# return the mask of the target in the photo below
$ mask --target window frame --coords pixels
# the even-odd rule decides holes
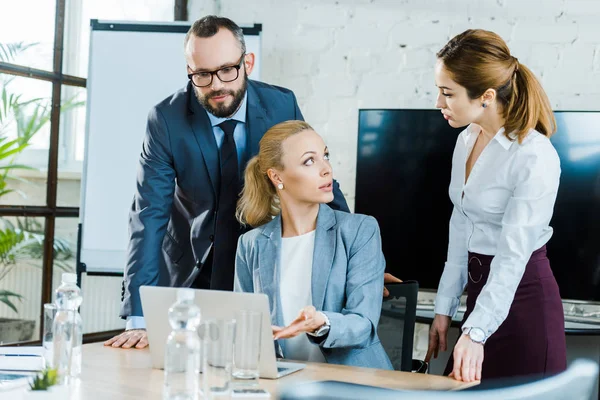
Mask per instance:
[[[28,149],[23,152],[24,161],[30,161],[42,152],[49,155],[47,165],[43,166],[33,164],[37,167],[41,167],[41,174],[45,173],[47,178],[46,199],[46,206],[0,205],[0,217],[18,216],[25,217],[45,217],[44,246],[42,265],[42,281],[40,311],[39,316],[43,315],[43,305],[52,301],[53,249],[55,234],[56,218],[79,217],[79,207],[57,207],[57,193],[59,169],[73,170],[72,166],[80,167],[82,162],[76,160],[76,135],[71,131],[67,133],[70,121],[65,125],[62,139],[60,122],[61,114],[60,106],[63,87],[73,87],[86,88],[87,79],[80,77],[63,74],[63,51],[65,40],[66,0],[55,0],[56,9],[54,27],[53,58],[53,67],[52,71],[38,69],[12,63],[0,62],[0,73],[32,79],[52,82],[50,130],[49,149]],[[175,0],[173,13],[175,21],[185,21],[188,17],[187,12],[188,4],[187,0]],[[120,331],[111,330],[102,332],[95,332],[84,335],[84,342],[98,341],[112,336]],[[81,281],[81,270],[77,256],[77,270],[79,283]],[[41,344],[40,340],[25,343],[28,344]],[[64,154],[63,163],[59,158],[59,153]],[[42,327],[40,322],[40,337],[42,337]]]

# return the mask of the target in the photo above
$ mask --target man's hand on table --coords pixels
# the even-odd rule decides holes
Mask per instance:
[[[104,342],[104,346],[111,346],[116,348],[120,347],[126,349],[133,348],[140,349],[144,348],[148,346],[148,342],[147,333],[145,329],[130,329],[132,330],[127,330],[120,334]]]

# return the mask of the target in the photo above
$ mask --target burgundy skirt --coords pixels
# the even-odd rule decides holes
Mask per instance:
[[[484,359],[482,367],[482,381],[487,379],[530,376],[542,377],[560,373],[566,369],[566,344],[564,318],[564,313],[558,287],[546,255],[546,245],[532,253],[516,293],[507,317],[495,333],[490,336],[484,345]],[[487,281],[493,256],[469,253],[469,277],[467,287],[467,309],[460,328],[474,309],[477,298]],[[451,355],[445,370],[446,375],[452,371],[454,359]]]

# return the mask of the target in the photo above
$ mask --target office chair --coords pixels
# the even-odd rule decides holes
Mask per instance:
[[[385,284],[391,294],[383,300],[381,315],[378,326],[378,335],[385,350],[395,370],[406,371],[412,371],[423,373],[427,371],[427,365],[424,361],[412,359],[417,300],[419,286],[417,281],[405,281],[401,283]]]
[[[279,398],[283,400],[334,400],[360,400],[367,399],[390,400],[483,400],[590,400],[599,371],[597,362],[586,359],[580,359],[572,363],[566,371],[558,375],[526,384],[489,390],[451,391],[402,391],[336,381],[312,382],[287,386],[279,394]]]

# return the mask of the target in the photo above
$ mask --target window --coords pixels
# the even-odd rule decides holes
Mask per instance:
[[[85,141],[86,89],[90,19],[153,21],[173,21],[175,12],[185,17],[186,0],[21,0],[0,3],[0,129],[0,344],[38,341],[41,328],[39,319],[44,303],[53,301],[53,292],[60,282],[62,272],[74,272],[76,268],[78,209]],[[84,300],[81,310],[86,334],[120,328],[124,325],[117,315],[120,298],[120,277],[82,276]],[[115,294],[105,299],[107,289]],[[89,321],[85,322],[86,315],[94,315]],[[100,311],[96,304],[104,304]]]
[[[1,2],[0,7],[0,44],[13,44],[15,52],[0,54],[0,61],[10,62],[15,64],[47,71],[53,71],[53,53],[56,3],[52,0],[18,0],[20,1]]]
[[[4,186],[0,191],[0,204],[27,205],[46,205],[46,188],[45,175],[41,175],[39,171],[40,166],[48,166],[48,161],[50,133],[50,117],[52,86],[51,82],[9,75],[0,73],[0,90],[3,94],[0,98],[0,107],[3,111],[0,117],[0,162],[4,168],[4,175],[0,174],[0,187]]]

